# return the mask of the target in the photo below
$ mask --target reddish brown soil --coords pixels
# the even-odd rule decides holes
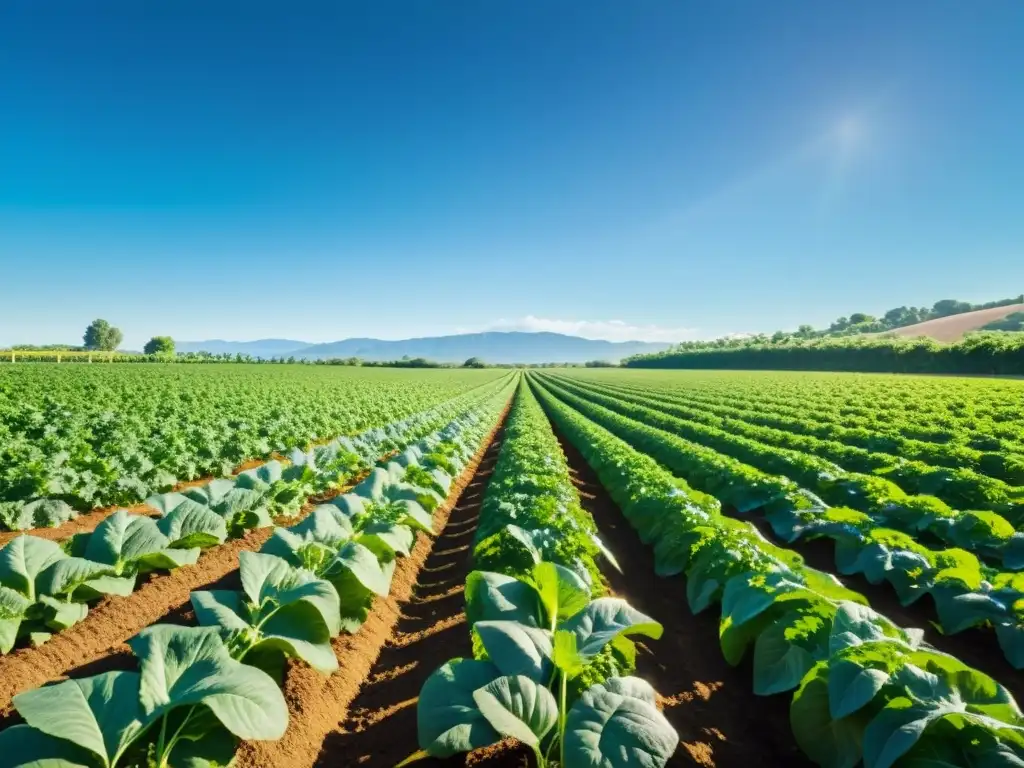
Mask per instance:
[[[862,576],[840,576],[835,569],[834,543],[826,538],[809,541],[800,541],[784,545],[802,555],[808,565],[822,571],[834,574],[845,586],[862,594],[873,608],[900,626],[906,628],[918,627],[925,630],[925,640],[939,650],[952,655],[1003,684],[1018,701],[1024,700],[1024,670],[1014,670],[1006,659],[993,630],[982,628],[972,628],[953,635],[944,635],[935,625],[937,615],[932,597],[926,596],[910,606],[901,606],[897,594],[888,583],[872,585]],[[762,517],[743,517],[756,525],[765,537],[776,543],[770,526]]]
[[[365,719],[367,729],[371,728],[381,746],[391,750],[392,758],[383,764],[392,766],[416,750],[414,705],[419,685],[400,695],[391,696],[367,713],[363,697],[391,682],[404,686],[414,673],[424,676],[454,653],[458,637],[469,643],[461,611],[461,588],[465,574],[458,567],[471,538],[472,528],[463,528],[470,536],[458,536],[459,523],[483,494],[484,473],[490,471],[496,458],[498,441],[494,439],[505,414],[453,486],[448,501],[434,513],[435,524],[443,531],[436,540],[421,534],[409,557],[398,560],[389,596],[375,599],[370,616],[356,634],[338,637],[333,644],[341,669],[327,677],[304,665],[293,664],[288,667],[284,690],[290,713],[289,727],[283,738],[274,742],[247,742],[242,745],[236,762],[240,768],[289,767],[321,765],[346,766],[367,763],[353,755],[361,750],[350,743],[338,743],[337,735],[344,737],[350,714]],[[424,656],[424,643],[438,648],[440,662]],[[433,583],[429,601],[419,591]],[[417,616],[417,605],[427,605],[426,613]],[[405,662],[394,661],[394,653],[406,658]],[[375,757],[372,747],[367,759]],[[411,728],[406,720],[412,715]],[[383,670],[371,675],[373,669]]]
[[[659,693],[662,710],[680,736],[680,746],[669,764],[748,768],[756,766],[790,766],[797,768],[811,765],[795,744],[789,721],[789,695],[760,698],[753,693],[751,660],[735,668],[725,662],[718,643],[718,613],[714,609],[692,616],[687,606],[685,580],[681,577],[663,578],[655,575],[653,553],[638,537],[602,486],[593,471],[575,448],[559,437],[585,509],[593,516],[601,537],[623,567],[621,574],[610,568],[603,569],[610,590],[664,625],[664,634],[658,642],[646,639],[639,645],[636,674],[650,682]]]

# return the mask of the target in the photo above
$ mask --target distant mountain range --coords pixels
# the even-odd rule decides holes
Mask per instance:
[[[479,333],[389,341],[369,338],[353,338],[318,344],[286,339],[267,339],[241,342],[218,340],[177,342],[176,347],[178,352],[240,353],[262,358],[293,357],[300,359],[357,358],[375,361],[385,361],[421,357],[437,362],[460,363],[471,357],[478,357],[489,363],[581,363],[593,360],[616,361],[635,354],[657,352],[667,348],[670,344],[634,341],[618,342],[585,339],[562,334],[543,332],[486,332]]]

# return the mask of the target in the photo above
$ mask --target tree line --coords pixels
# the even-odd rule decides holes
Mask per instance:
[[[724,340],[723,344],[698,347],[677,347],[658,354],[635,356],[622,362],[625,367],[644,368],[839,371],[866,372],[1010,375],[1024,375],[1024,334],[991,332],[970,334],[955,344],[943,345],[931,339],[866,336],[827,337],[811,339],[789,338],[782,340]]]

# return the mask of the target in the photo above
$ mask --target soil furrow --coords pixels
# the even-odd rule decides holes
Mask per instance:
[[[448,539],[448,524],[476,514],[489,475],[496,461],[501,440],[497,436],[507,413],[507,406],[498,424],[452,487],[448,501],[434,513],[435,525],[443,531],[436,539],[420,534],[410,556],[398,560],[389,596],[375,598],[369,618],[356,634],[339,636],[332,642],[341,668],[327,677],[300,663],[289,663],[284,690],[290,713],[289,727],[283,738],[274,742],[245,742],[236,759],[239,768],[263,768],[267,766],[362,765],[363,761],[349,758],[349,747],[335,738],[348,735],[343,725],[366,708],[363,697],[381,689],[384,681],[399,681],[411,687],[372,710],[387,709],[393,716],[386,718],[387,733],[374,729],[382,743],[401,754],[386,764],[390,767],[415,750],[415,700],[420,684],[408,684],[422,673],[423,677],[460,649],[457,642],[469,643],[464,621],[444,625],[461,611],[462,591],[436,599],[419,611],[414,594],[420,573],[426,566],[435,570],[426,578],[444,590],[465,579],[459,568],[444,569],[440,551],[460,549],[460,545]],[[406,628],[415,625],[428,639],[419,644]],[[466,559],[465,552],[456,552],[442,557]],[[433,657],[424,655],[426,645],[438,649]],[[469,540],[461,548],[468,550]],[[407,719],[412,714],[411,728]]]
[[[435,669],[454,656],[469,656],[472,652],[464,611],[463,585],[471,567],[471,538],[466,536],[474,532],[489,478],[497,462],[502,440],[499,436],[492,443],[470,482],[418,572],[421,578],[413,582],[396,608],[397,620],[372,666],[367,669],[366,680],[351,701],[346,717],[334,722],[314,755],[316,766],[393,766],[416,750],[416,701],[422,684]]]
[[[638,644],[637,675],[651,682],[659,693],[664,713],[680,736],[680,746],[669,765],[692,765],[745,768],[788,765],[794,768],[811,765],[797,747],[789,722],[789,695],[760,698],[752,693],[752,665],[749,658],[737,668],[727,665],[718,644],[718,613],[712,610],[693,616],[687,607],[685,581],[682,577],[662,578],[655,575],[653,551],[640,540],[580,453],[558,434],[584,507],[594,517],[600,536],[621,563],[623,574],[609,568],[603,571],[612,592],[665,625],[663,637],[657,641],[645,639]]]

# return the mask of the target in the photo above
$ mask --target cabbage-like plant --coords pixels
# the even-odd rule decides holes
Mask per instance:
[[[117,671],[63,682],[18,694],[13,699],[14,706],[25,722],[0,731],[0,752],[7,767],[47,766],[73,768],[107,768],[140,763],[159,768],[184,765],[223,765],[231,761],[236,739],[273,740],[282,737],[288,724],[287,706],[279,687],[265,672],[234,660],[215,629],[159,625],[145,629],[128,643],[140,661],[139,671]]]
[[[49,638],[51,632],[64,629],[82,620],[89,610],[84,600],[106,591],[119,593],[124,590],[112,565],[69,556],[56,542],[23,534],[0,549],[0,653],[9,652],[19,638],[27,636],[37,645]]]
[[[420,749],[403,764],[428,756],[442,758],[493,744],[509,736],[532,748],[540,768],[555,764],[565,768],[614,767],[641,764],[654,768],[664,765],[675,751],[679,737],[656,706],[656,696],[650,685],[637,677],[599,677],[574,697],[569,684],[585,675],[609,645],[632,634],[660,638],[662,626],[616,597],[592,599],[584,581],[570,570],[552,563],[540,563],[526,580],[489,572],[472,572],[466,583],[467,610],[479,659],[453,659],[429,676],[420,693],[417,712]]]
[[[337,660],[329,641],[340,632],[340,600],[335,588],[329,581],[318,579],[307,570],[293,567],[279,557],[244,551],[239,554],[239,568],[243,588],[241,592],[226,590],[192,592],[191,601],[200,624],[220,628],[226,637],[235,657],[245,659],[249,653],[274,652],[301,659],[320,671],[330,672],[337,668]]]

